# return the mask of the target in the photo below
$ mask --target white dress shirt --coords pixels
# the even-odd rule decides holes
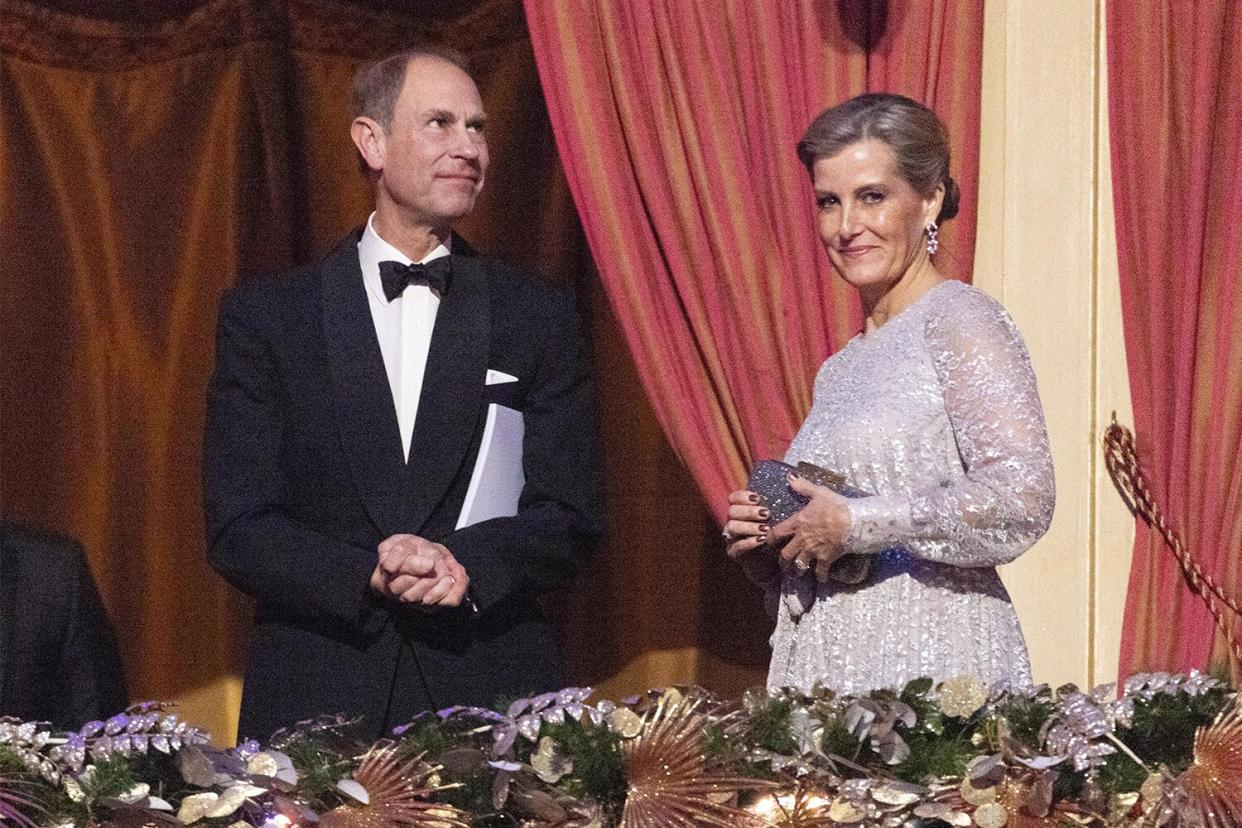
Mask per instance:
[[[379,262],[392,260],[408,265],[413,261],[380,237],[373,227],[373,212],[358,245],[360,265],[368,296],[369,305],[397,414],[404,454],[408,462],[413,433],[433,329],[441,297],[425,285],[408,285],[399,297],[389,302],[385,296],[380,277]],[[419,261],[425,263],[450,254],[451,239],[447,239]]]

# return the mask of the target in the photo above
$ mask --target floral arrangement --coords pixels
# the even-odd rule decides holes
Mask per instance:
[[[165,705],[145,704],[71,734],[56,734],[37,723],[0,720],[0,824],[22,826],[159,826],[164,825],[365,828],[408,825],[417,828],[662,828],[684,826],[968,826],[1030,828],[1037,826],[1242,826],[1242,702],[1226,684],[1194,672],[1187,677],[1155,674],[1133,676],[1118,695],[1110,685],[1086,693],[1071,685],[1009,693],[964,676],[935,685],[930,679],[864,695],[751,691],[739,702],[725,702],[698,688],[657,690],[619,703],[592,700],[591,690],[572,688],[515,702],[503,711],[459,707],[421,716],[375,744],[363,744],[343,717],[319,717],[279,731],[265,747],[250,740],[229,751],[211,747],[207,734],[184,723]]]

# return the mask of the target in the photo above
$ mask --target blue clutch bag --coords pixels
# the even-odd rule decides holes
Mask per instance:
[[[829,488],[843,496],[852,498],[867,497],[871,494],[849,485],[841,475],[807,462],[800,462],[795,466],[774,460],[764,460],[755,465],[745,487],[756,493],[770,513],[769,523],[774,525],[793,515],[808,503],[810,499],[790,489],[787,480],[788,473],[796,473],[811,482]],[[870,568],[870,556],[858,554],[845,554],[830,566],[829,575],[834,581],[852,585],[861,583],[867,578]]]

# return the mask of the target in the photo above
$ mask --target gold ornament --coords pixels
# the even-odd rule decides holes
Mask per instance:
[[[769,786],[752,778],[734,777],[701,754],[702,731],[712,722],[704,710],[705,700],[697,695],[665,694],[642,716],[642,727],[637,736],[622,743],[627,765],[628,790],[619,828],[668,828],[672,826],[714,826],[718,828],[734,828],[763,825],[752,814],[732,804],[733,794],[744,789],[762,789]],[[713,801],[715,794],[730,793],[727,802]]]
[[[828,812],[830,824],[851,824],[861,822],[867,815],[864,807],[852,801],[842,798],[838,798],[831,805]]]
[[[426,783],[437,769],[414,758],[403,757],[399,748],[390,742],[379,742],[365,755],[352,778],[366,790],[367,800],[365,805],[343,805],[324,814],[319,821],[320,828],[469,828],[468,816],[450,805],[429,801],[430,796],[440,789]]]
[[[1150,773],[1142,785],[1139,792],[1144,804],[1157,802],[1163,799],[1165,788],[1165,779],[1163,774],[1159,773]]]
[[[1175,780],[1180,794],[1178,805],[1179,818],[1186,818],[1189,823],[1213,828],[1242,825],[1242,704],[1235,703],[1231,708],[1222,712],[1210,726],[1198,728],[1195,739],[1193,763]]]
[[[675,708],[683,700],[683,694],[675,687],[668,687],[661,693],[660,702],[671,708]]]
[[[994,785],[977,787],[972,783],[969,777],[963,779],[960,785],[960,794],[962,799],[969,804],[980,806],[995,802],[998,797],[998,787]]]
[[[962,675],[945,680],[940,686],[938,692],[941,710],[947,716],[958,718],[967,718],[979,710],[988,701],[988,687],[977,677]]]
[[[246,768],[248,773],[267,777],[275,777],[279,770],[279,766],[276,759],[272,754],[265,752],[261,752],[252,756],[247,762]]]
[[[626,707],[619,707],[611,714],[611,724],[613,731],[626,739],[631,739],[642,733],[643,723],[642,718],[632,710]]]
[[[902,783],[890,781],[871,788],[871,797],[880,804],[888,806],[907,807],[917,804],[923,797],[924,791],[916,789]]]
[[[549,736],[543,736],[540,740],[536,749],[530,757],[530,764],[541,781],[550,784],[554,784],[573,770],[573,763],[572,758],[563,752],[555,740]]]
[[[1009,822],[1009,812],[1003,804],[993,802],[981,806],[974,812],[974,823],[981,828],[1003,828]]]

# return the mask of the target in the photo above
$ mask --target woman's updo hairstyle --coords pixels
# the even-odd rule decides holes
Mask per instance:
[[[946,190],[937,220],[938,224],[953,217],[958,213],[960,194],[959,186],[949,175],[950,154],[947,130],[931,110],[908,97],[886,93],[868,93],[848,100],[823,112],[810,125],[797,147],[798,157],[811,174],[816,160],[833,156],[855,143],[871,139],[883,141],[892,148],[900,174],[920,195],[929,196],[943,183]]]

